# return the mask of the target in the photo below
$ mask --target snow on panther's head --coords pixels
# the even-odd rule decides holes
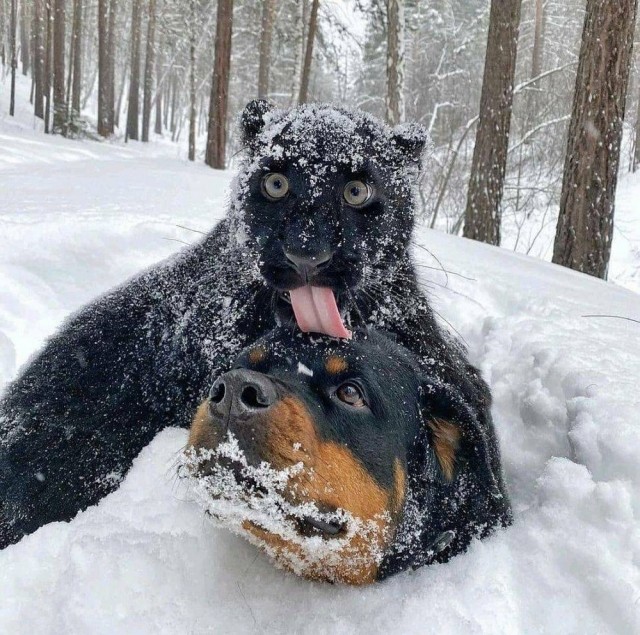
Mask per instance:
[[[249,102],[240,117],[245,151],[234,191],[232,216],[243,224],[242,235],[256,256],[261,275],[274,290],[283,294],[304,286],[331,288],[343,313],[347,299],[369,284],[380,282],[406,254],[414,222],[413,192],[422,158],[428,145],[428,135],[422,127],[414,124],[392,128],[369,114],[324,104],[310,104],[284,110],[274,108],[265,100]]]

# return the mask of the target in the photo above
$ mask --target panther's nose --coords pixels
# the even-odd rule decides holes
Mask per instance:
[[[216,380],[211,389],[209,395],[210,408],[212,413],[222,417],[238,417],[250,415],[267,409],[277,401],[277,392],[274,384],[268,376],[254,371],[243,369],[236,369],[226,373]]]
[[[333,257],[333,252],[323,252],[313,255],[299,255],[285,250],[284,254],[289,264],[302,278],[306,283],[322,269],[329,265]]]

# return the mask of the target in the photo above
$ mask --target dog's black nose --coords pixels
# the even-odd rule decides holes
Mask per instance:
[[[319,271],[329,265],[333,257],[333,252],[322,252],[312,255],[299,255],[285,250],[284,254],[290,266],[307,282]]]
[[[235,369],[223,375],[215,381],[210,391],[209,397],[211,412],[223,417],[231,417],[246,416],[268,408],[277,401],[277,394],[275,386],[268,376],[254,371],[243,369]]]

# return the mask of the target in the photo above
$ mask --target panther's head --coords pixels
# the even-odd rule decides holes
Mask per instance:
[[[235,206],[245,226],[249,244],[257,252],[260,274],[278,295],[278,312],[281,318],[290,319],[293,311],[302,330],[319,331],[338,336],[346,336],[339,312],[343,313],[351,298],[369,285],[379,284],[399,262],[405,260],[414,220],[413,187],[427,139],[424,129],[416,125],[392,128],[368,114],[323,104],[310,104],[287,110],[275,110],[268,102],[261,100],[249,103],[242,114],[241,124],[247,157],[240,170]]]

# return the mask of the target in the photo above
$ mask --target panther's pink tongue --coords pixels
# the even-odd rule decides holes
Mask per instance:
[[[329,288],[310,286],[304,286],[289,292],[293,309],[299,328],[304,332],[322,333],[334,337],[350,339],[352,334],[345,326],[340,315],[333,290]]]

